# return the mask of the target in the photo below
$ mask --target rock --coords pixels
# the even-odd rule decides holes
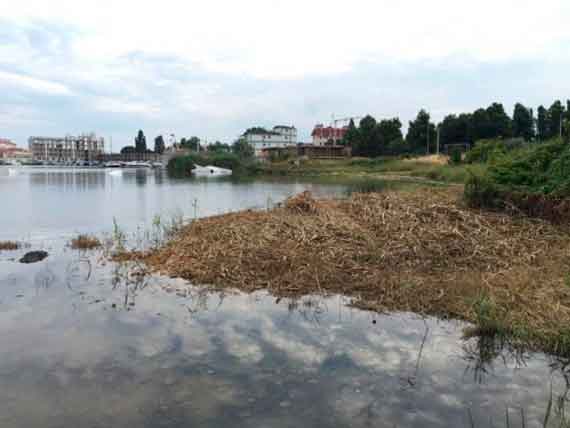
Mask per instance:
[[[44,251],[32,251],[27,253],[19,260],[21,264],[22,263],[28,264],[33,263],[39,262],[43,260],[48,257],[48,253]]]

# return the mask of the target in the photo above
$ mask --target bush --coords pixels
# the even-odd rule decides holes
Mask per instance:
[[[167,166],[168,173],[175,177],[186,177],[191,175],[191,172],[195,165],[205,166],[210,165],[215,166],[220,168],[231,169],[235,175],[240,175],[258,173],[261,168],[257,162],[253,160],[242,159],[238,155],[231,153],[212,152],[207,154],[191,154],[171,159]]]
[[[449,163],[449,164],[454,165],[458,165],[462,163],[462,154],[461,150],[457,149],[453,149],[450,154]]]
[[[482,163],[499,161],[503,156],[510,152],[521,148],[525,146],[525,143],[523,139],[510,139],[506,140],[479,140],[472,149],[466,153],[465,160],[466,163]]]

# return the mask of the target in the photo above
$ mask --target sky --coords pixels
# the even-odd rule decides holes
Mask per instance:
[[[347,2],[332,0],[213,0],[205,1],[59,0],[2,0],[0,6],[0,135],[26,147],[29,135],[58,136],[92,131],[113,141],[113,150],[132,143],[138,129],[142,129],[150,142],[158,134],[186,137],[196,135],[207,141],[231,142],[251,126],[295,125],[301,141],[308,141],[315,123],[330,123],[333,114],[337,118],[370,114],[378,119],[398,116],[405,125],[423,107],[438,121],[447,114],[464,112],[499,101],[511,112],[516,101],[532,107],[570,97],[570,1],[480,0],[476,2],[460,0],[354,0]]]

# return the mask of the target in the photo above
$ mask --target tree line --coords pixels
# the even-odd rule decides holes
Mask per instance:
[[[479,108],[471,113],[449,114],[438,124],[432,122],[430,115],[425,109],[420,110],[414,120],[410,121],[405,138],[402,131],[402,124],[398,117],[378,121],[369,114],[360,121],[358,128],[352,119],[341,143],[352,147],[353,155],[371,157],[387,155],[436,153],[438,142],[441,150],[448,144],[463,144],[471,146],[477,141],[485,139],[516,138],[528,141],[543,141],[558,137],[563,137],[570,140],[570,99],[565,106],[558,99],[548,109],[541,105],[537,108],[536,117],[533,109],[518,103],[514,106],[513,115],[509,117],[502,103],[493,103],[486,108]]]
[[[121,149],[121,154],[130,153],[153,153],[162,154],[166,149],[165,141],[162,135],[157,136],[154,140],[154,150],[150,150],[147,146],[146,137],[143,131],[139,130],[134,140],[134,145],[126,146]],[[195,136],[187,138],[182,138],[178,144],[181,148],[196,152],[205,151],[216,153],[221,153],[233,151],[230,145],[222,143],[218,141],[212,144],[206,146],[202,144],[200,139]]]

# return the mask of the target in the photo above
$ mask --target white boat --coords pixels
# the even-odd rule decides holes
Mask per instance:
[[[201,166],[196,164],[194,168],[190,171],[196,176],[225,176],[232,175],[232,170],[228,169],[221,168],[213,166]]]
[[[152,166],[149,162],[133,161],[131,162],[126,162],[125,166],[128,168],[152,168]]]
[[[112,161],[108,161],[110,162],[106,162],[104,165],[105,168],[119,168],[123,166],[123,164],[122,162]]]

